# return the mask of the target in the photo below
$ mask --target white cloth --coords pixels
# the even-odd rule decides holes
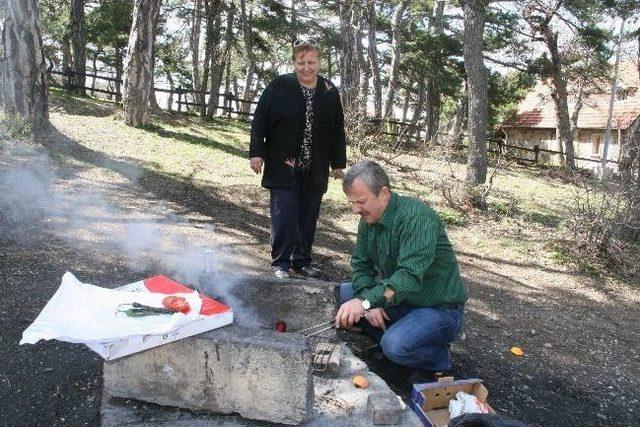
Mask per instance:
[[[176,313],[170,315],[156,315],[140,317],[130,317],[123,313],[115,314],[121,304],[130,304],[134,302],[160,308],[165,294],[140,292],[126,292],[98,287],[80,282],[72,273],[66,272],[59,288],[32,324],[24,331],[20,344],[33,344],[41,340],[55,339],[68,342],[89,344],[89,343],[114,341],[129,337],[151,334],[166,334],[197,319],[202,302],[197,293],[174,294],[186,298],[191,309],[188,314]]]
[[[456,399],[451,400],[449,403],[449,411],[450,419],[452,419],[463,414],[472,413],[487,413],[486,405],[484,405],[474,396],[459,390],[456,394]]]

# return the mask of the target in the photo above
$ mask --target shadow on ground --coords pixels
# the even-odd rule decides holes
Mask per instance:
[[[488,387],[492,404],[499,413],[528,422],[546,425],[635,425],[640,408],[636,392],[640,386],[640,353],[635,350],[640,339],[638,328],[639,314],[636,306],[607,291],[606,287],[578,282],[577,288],[555,286],[537,287],[503,269],[503,259],[479,258],[493,267],[478,266],[467,262],[461,267],[470,296],[467,306],[464,337],[453,346],[454,374],[458,377],[481,377]],[[28,231],[32,237],[28,242],[12,238],[11,224],[0,214],[0,267],[6,280],[2,319],[5,330],[0,341],[0,354],[5,362],[0,369],[0,397],[6,410],[0,412],[0,423],[14,425],[97,424],[101,385],[100,360],[81,346],[52,342],[17,348],[21,332],[31,322],[54,291],[63,273],[70,267],[83,279],[102,285],[129,282],[134,273],[116,254],[106,258],[98,253],[77,253],[70,245],[47,233],[45,224]],[[198,213],[205,217],[194,225],[216,225],[217,230],[239,240],[248,235],[266,247],[269,238],[266,196],[258,200],[242,194],[247,188],[215,188],[181,176],[160,172],[125,158],[114,158],[86,147],[53,129],[47,145],[62,180],[72,181],[91,168],[105,168],[126,178],[126,184],[115,184],[114,190],[128,197],[171,202],[181,214]],[[351,249],[353,236],[334,233],[340,227],[336,220],[326,217],[321,220],[316,246],[334,255],[325,260],[332,271],[327,278],[337,281],[346,276],[344,259]],[[407,372],[372,356],[368,360],[372,367],[400,393],[408,395]],[[532,263],[512,263],[511,267],[551,273],[561,278],[568,274]],[[515,344],[525,349],[525,355],[519,359],[508,351]],[[478,257],[465,250],[465,258]],[[367,346],[366,340],[351,345]],[[355,348],[356,354],[367,355]]]

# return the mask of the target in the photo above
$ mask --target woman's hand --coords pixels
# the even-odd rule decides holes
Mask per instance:
[[[263,158],[259,157],[252,157],[250,160],[250,164],[251,168],[256,174],[260,174],[262,171],[263,162]]]

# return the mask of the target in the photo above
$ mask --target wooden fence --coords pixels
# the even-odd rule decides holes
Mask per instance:
[[[219,110],[226,112],[230,117],[232,113],[239,117],[253,117],[252,107],[257,101],[242,99],[229,92],[221,93],[214,93],[202,91],[196,91],[182,88],[170,89],[154,87],[155,92],[168,94],[177,96],[175,103],[178,107],[176,111],[181,113],[184,105],[186,112],[190,106],[202,109],[202,104],[194,101],[200,96],[203,100],[207,97],[215,96],[219,98],[214,104],[214,111]],[[535,164],[542,163],[540,153],[546,153],[553,155],[564,155],[563,152],[541,148],[536,144],[531,148],[507,144],[504,139],[496,138],[487,138],[487,151],[496,155],[500,154],[506,158],[513,160]],[[423,140],[419,135],[419,129],[412,123],[391,119],[384,119],[368,118],[366,122],[379,128],[378,133],[396,138],[402,138],[422,144]],[[72,92],[78,89],[73,83],[74,72],[70,71],[64,72],[48,70],[50,86],[66,89],[67,91]],[[95,74],[85,74],[85,78],[93,78],[92,87],[84,87],[85,91],[102,93],[114,97],[119,101],[121,97],[121,92],[95,87],[95,81],[100,80],[121,85],[123,81],[110,77],[102,76]],[[600,160],[580,157],[573,157],[577,160],[600,163]],[[524,157],[513,152],[532,152],[534,156]],[[62,82],[57,82],[52,76],[62,76]],[[460,143],[454,146],[461,149],[469,146]],[[241,108],[233,107],[234,102],[236,106],[249,104],[248,107]],[[619,162],[608,159],[608,163],[618,164]]]

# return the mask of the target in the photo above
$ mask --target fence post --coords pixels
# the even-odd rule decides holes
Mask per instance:
[[[533,148],[534,150],[534,163],[536,163],[537,164],[539,160],[539,151],[540,149],[538,144],[535,144]]]
[[[182,89],[180,88],[177,89],[178,99],[178,112],[181,113],[182,111]]]
[[[71,94],[72,88],[72,74],[71,70],[66,70],[62,73],[65,75],[66,79],[66,85],[67,93],[70,94]]]
[[[225,99],[224,103],[227,108],[228,115],[227,113],[228,118],[231,118],[233,109],[232,105],[233,98],[233,94],[225,90]]]

